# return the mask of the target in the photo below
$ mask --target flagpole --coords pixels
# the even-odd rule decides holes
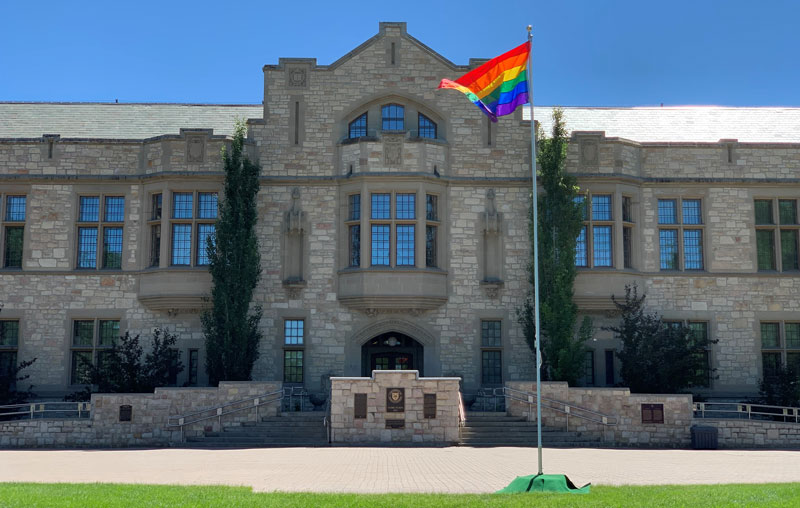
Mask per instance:
[[[536,356],[536,391],[537,425],[538,465],[538,474],[543,475],[542,455],[541,400],[541,369],[540,328],[539,295],[538,237],[538,210],[536,164],[536,143],[534,113],[532,65],[532,25],[527,25],[529,47],[528,66],[528,95],[530,107],[531,143],[532,204],[533,210],[533,261],[534,283],[534,317]]]

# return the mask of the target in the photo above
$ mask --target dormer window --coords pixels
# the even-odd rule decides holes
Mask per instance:
[[[404,121],[404,106],[397,104],[390,104],[382,106],[382,130],[387,131],[385,130],[403,131],[405,130]]]
[[[418,113],[418,135],[420,138],[424,138],[437,139],[437,124],[429,118],[421,113]]]
[[[354,120],[349,123],[348,130],[348,138],[351,139],[367,136],[367,113],[365,112]]]

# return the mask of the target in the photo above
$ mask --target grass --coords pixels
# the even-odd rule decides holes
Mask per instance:
[[[550,494],[472,495],[422,494],[381,494],[377,495],[298,493],[253,493],[249,487],[201,486],[169,486],[114,484],[58,484],[0,483],[0,508],[73,507],[77,508],[148,507],[190,507],[195,508],[218,507],[265,507],[298,508],[304,507],[379,508],[564,507],[645,507],[649,508],[670,507],[800,507],[800,484],[746,484],[730,485],[593,487],[590,495]]]

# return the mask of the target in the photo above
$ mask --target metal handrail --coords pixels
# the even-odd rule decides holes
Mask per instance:
[[[29,419],[34,419],[40,414],[40,418],[45,418],[47,413],[76,413],[77,417],[72,416],[68,417],[49,416],[53,418],[72,419],[76,418],[78,419],[89,418],[91,413],[91,402],[39,402],[37,403],[28,403],[0,406],[0,418],[8,416],[22,415],[29,416]],[[57,410],[52,408],[58,406]]]
[[[462,394],[459,390],[458,397],[459,404],[458,409],[459,423],[459,427],[465,426],[466,420],[466,411]]]
[[[325,414],[323,418],[323,424],[326,428],[328,443],[332,443],[332,438],[331,411],[331,393],[329,392],[328,396],[326,401]]]
[[[549,398],[541,397],[542,407],[547,408],[565,414],[567,418],[567,427],[569,424],[569,417],[571,416],[595,423],[601,424],[607,426],[612,426],[617,425],[618,421],[617,417],[605,414],[578,406],[567,402]],[[503,397],[521,402],[528,403],[529,407],[528,418],[530,421],[536,399],[536,393],[524,391],[506,387],[500,387],[492,390],[492,395]]]
[[[696,402],[692,404],[695,417],[702,418],[720,418],[719,413],[735,415],[733,418],[765,421],[767,416],[771,418],[778,417],[782,417],[784,422],[795,423],[800,423],[800,408],[788,406],[777,406],[762,404],[730,402]],[[774,410],[772,411],[763,411],[763,409]],[[712,413],[712,415],[706,415],[706,413]]]
[[[217,417],[220,431],[222,427],[221,420],[223,416],[255,408],[256,410],[256,422],[259,418],[259,408],[264,405],[280,401],[282,400],[284,392],[280,389],[275,391],[246,399],[242,399],[180,416],[169,416],[166,427],[180,427],[181,433],[181,442],[184,438],[184,427],[196,423]],[[250,401],[253,404],[225,411],[227,408],[239,405]],[[192,418],[213,411],[213,414],[192,419]]]

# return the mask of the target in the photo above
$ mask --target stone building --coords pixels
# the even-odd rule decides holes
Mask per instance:
[[[258,229],[264,273],[255,298],[263,307],[263,340],[253,378],[306,386],[310,392],[320,391],[329,375],[360,376],[374,369],[418,369],[426,376],[462,376],[465,390],[533,379],[532,357],[515,315],[528,289],[526,268],[530,257],[527,216],[530,187],[529,110],[492,123],[460,93],[435,89],[442,78],[456,78],[481,61],[457,66],[406,33],[405,23],[381,23],[379,33],[334,63],[319,66],[315,59],[285,59],[264,67],[263,105],[3,103],[0,107],[0,290],[1,362],[38,358],[29,371],[37,393],[55,396],[82,386],[78,358],[95,358],[122,330],[148,335],[155,326],[177,332],[185,370],[174,380],[177,385],[205,384],[203,337],[198,316],[211,287],[202,245],[213,230],[222,179],[221,148],[229,140],[236,118],[247,119],[249,150],[262,166]],[[566,108],[565,119],[572,134],[567,169],[577,175],[587,207],[586,226],[579,239],[575,297],[582,313],[595,317],[596,338],[587,345],[585,386],[608,386],[619,382],[614,340],[599,327],[614,322],[612,296],[634,281],[648,296],[649,305],[670,320],[682,321],[720,341],[707,354],[715,375],[703,390],[713,395],[753,394],[764,371],[800,359],[800,300],[797,205],[800,198],[800,108]],[[551,110],[537,107],[536,118],[548,129]]]

